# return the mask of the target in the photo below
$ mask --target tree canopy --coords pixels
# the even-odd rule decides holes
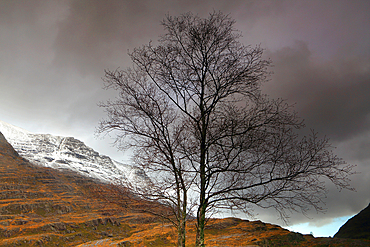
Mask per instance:
[[[250,205],[276,209],[282,217],[286,217],[286,210],[299,210],[305,212],[310,206],[318,210],[323,196],[326,192],[322,178],[328,179],[340,188],[349,188],[348,177],[351,173],[351,167],[333,153],[327,139],[320,139],[313,130],[310,136],[300,137],[299,132],[304,126],[303,122],[286,102],[280,99],[270,99],[261,92],[261,83],[265,82],[271,61],[263,58],[263,49],[259,46],[245,46],[239,42],[240,32],[234,29],[235,21],[225,14],[214,12],[206,18],[201,18],[190,13],[175,17],[167,16],[162,24],[166,32],[159,40],[159,45],[148,44],[134,50],[130,55],[133,66],[124,70],[107,70],[104,79],[106,86],[119,92],[118,99],[103,104],[109,117],[100,124],[100,132],[117,130],[117,145],[121,148],[133,148],[135,164],[141,166],[153,181],[146,188],[133,188],[139,195],[151,200],[158,200],[172,207],[179,236],[179,246],[185,245],[187,215],[194,207],[197,220],[197,246],[204,246],[204,230],[208,211],[216,209],[236,209],[247,212]]]

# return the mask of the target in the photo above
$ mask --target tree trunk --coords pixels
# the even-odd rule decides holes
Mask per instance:
[[[202,85],[200,101],[201,125],[199,129],[201,134],[200,145],[200,162],[199,166],[200,184],[200,196],[198,212],[197,219],[197,232],[196,247],[205,247],[204,239],[205,217],[206,210],[207,206],[206,195],[206,156],[207,150],[206,146],[207,134],[207,122],[205,110],[204,105],[204,94],[205,90],[204,81],[204,77],[202,80]]]
[[[205,223],[205,218],[206,204],[204,204],[204,205],[200,207],[200,209],[198,213],[198,224],[196,238],[196,246],[199,247],[205,247],[204,235]]]
[[[205,217],[207,205],[206,196],[206,186],[205,159],[206,155],[205,154],[205,144],[204,140],[201,145],[201,152],[200,173],[200,196],[198,212],[197,219],[197,233],[196,246],[199,247],[205,247],[204,240]]]
[[[187,206],[187,195],[184,191],[183,198],[183,204],[181,212],[181,217],[178,228],[178,246],[181,247],[185,247],[186,239],[186,220],[187,212],[186,214]]]
[[[178,227],[178,247],[185,247],[186,237],[186,231],[183,223],[185,222],[181,222],[181,223]]]

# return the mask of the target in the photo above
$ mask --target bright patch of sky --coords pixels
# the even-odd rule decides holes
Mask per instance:
[[[341,226],[347,222],[347,220],[353,217],[353,215],[349,216],[346,216],[333,219],[333,221],[329,224],[324,225],[319,227],[309,223],[305,223],[293,225],[288,227],[283,227],[291,231],[298,232],[302,234],[311,234],[315,237],[333,237],[338,231]]]

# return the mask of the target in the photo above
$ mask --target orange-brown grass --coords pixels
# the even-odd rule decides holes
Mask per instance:
[[[116,194],[112,186],[99,183],[97,181],[80,176],[70,171],[59,171],[48,168],[36,166],[18,156],[14,150],[0,137],[0,246],[78,246],[82,247],[93,246],[175,246],[177,241],[176,231],[170,223],[158,217],[143,212],[149,207],[155,212],[163,214],[168,209],[157,203],[149,203],[123,194]],[[269,246],[370,246],[369,242],[323,238],[314,238],[310,235],[304,236],[296,233],[292,233],[278,226],[257,221],[249,221],[233,218],[211,219],[206,228],[206,246],[244,246],[248,245]],[[196,231],[194,219],[187,222],[187,246],[194,246]]]
[[[18,156],[9,144],[0,138],[0,246],[73,246],[96,239],[112,236],[126,236],[128,231],[121,225],[119,217],[123,216],[122,212],[108,216],[103,213],[107,210],[119,212],[117,206],[89,196],[87,192],[90,187],[97,186],[97,182],[68,171],[62,172],[48,168],[36,166]]]

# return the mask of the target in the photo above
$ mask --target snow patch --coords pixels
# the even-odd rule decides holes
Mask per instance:
[[[72,137],[55,136],[48,134],[35,134],[21,128],[12,125],[0,120],[0,131],[21,157],[25,158],[35,164],[60,170],[67,169],[74,171],[84,176],[94,178],[104,182],[112,182],[127,181],[138,185],[146,183],[148,179],[144,172],[135,166],[124,164],[114,160],[107,156],[101,155],[91,148],[87,146],[81,141]]]

